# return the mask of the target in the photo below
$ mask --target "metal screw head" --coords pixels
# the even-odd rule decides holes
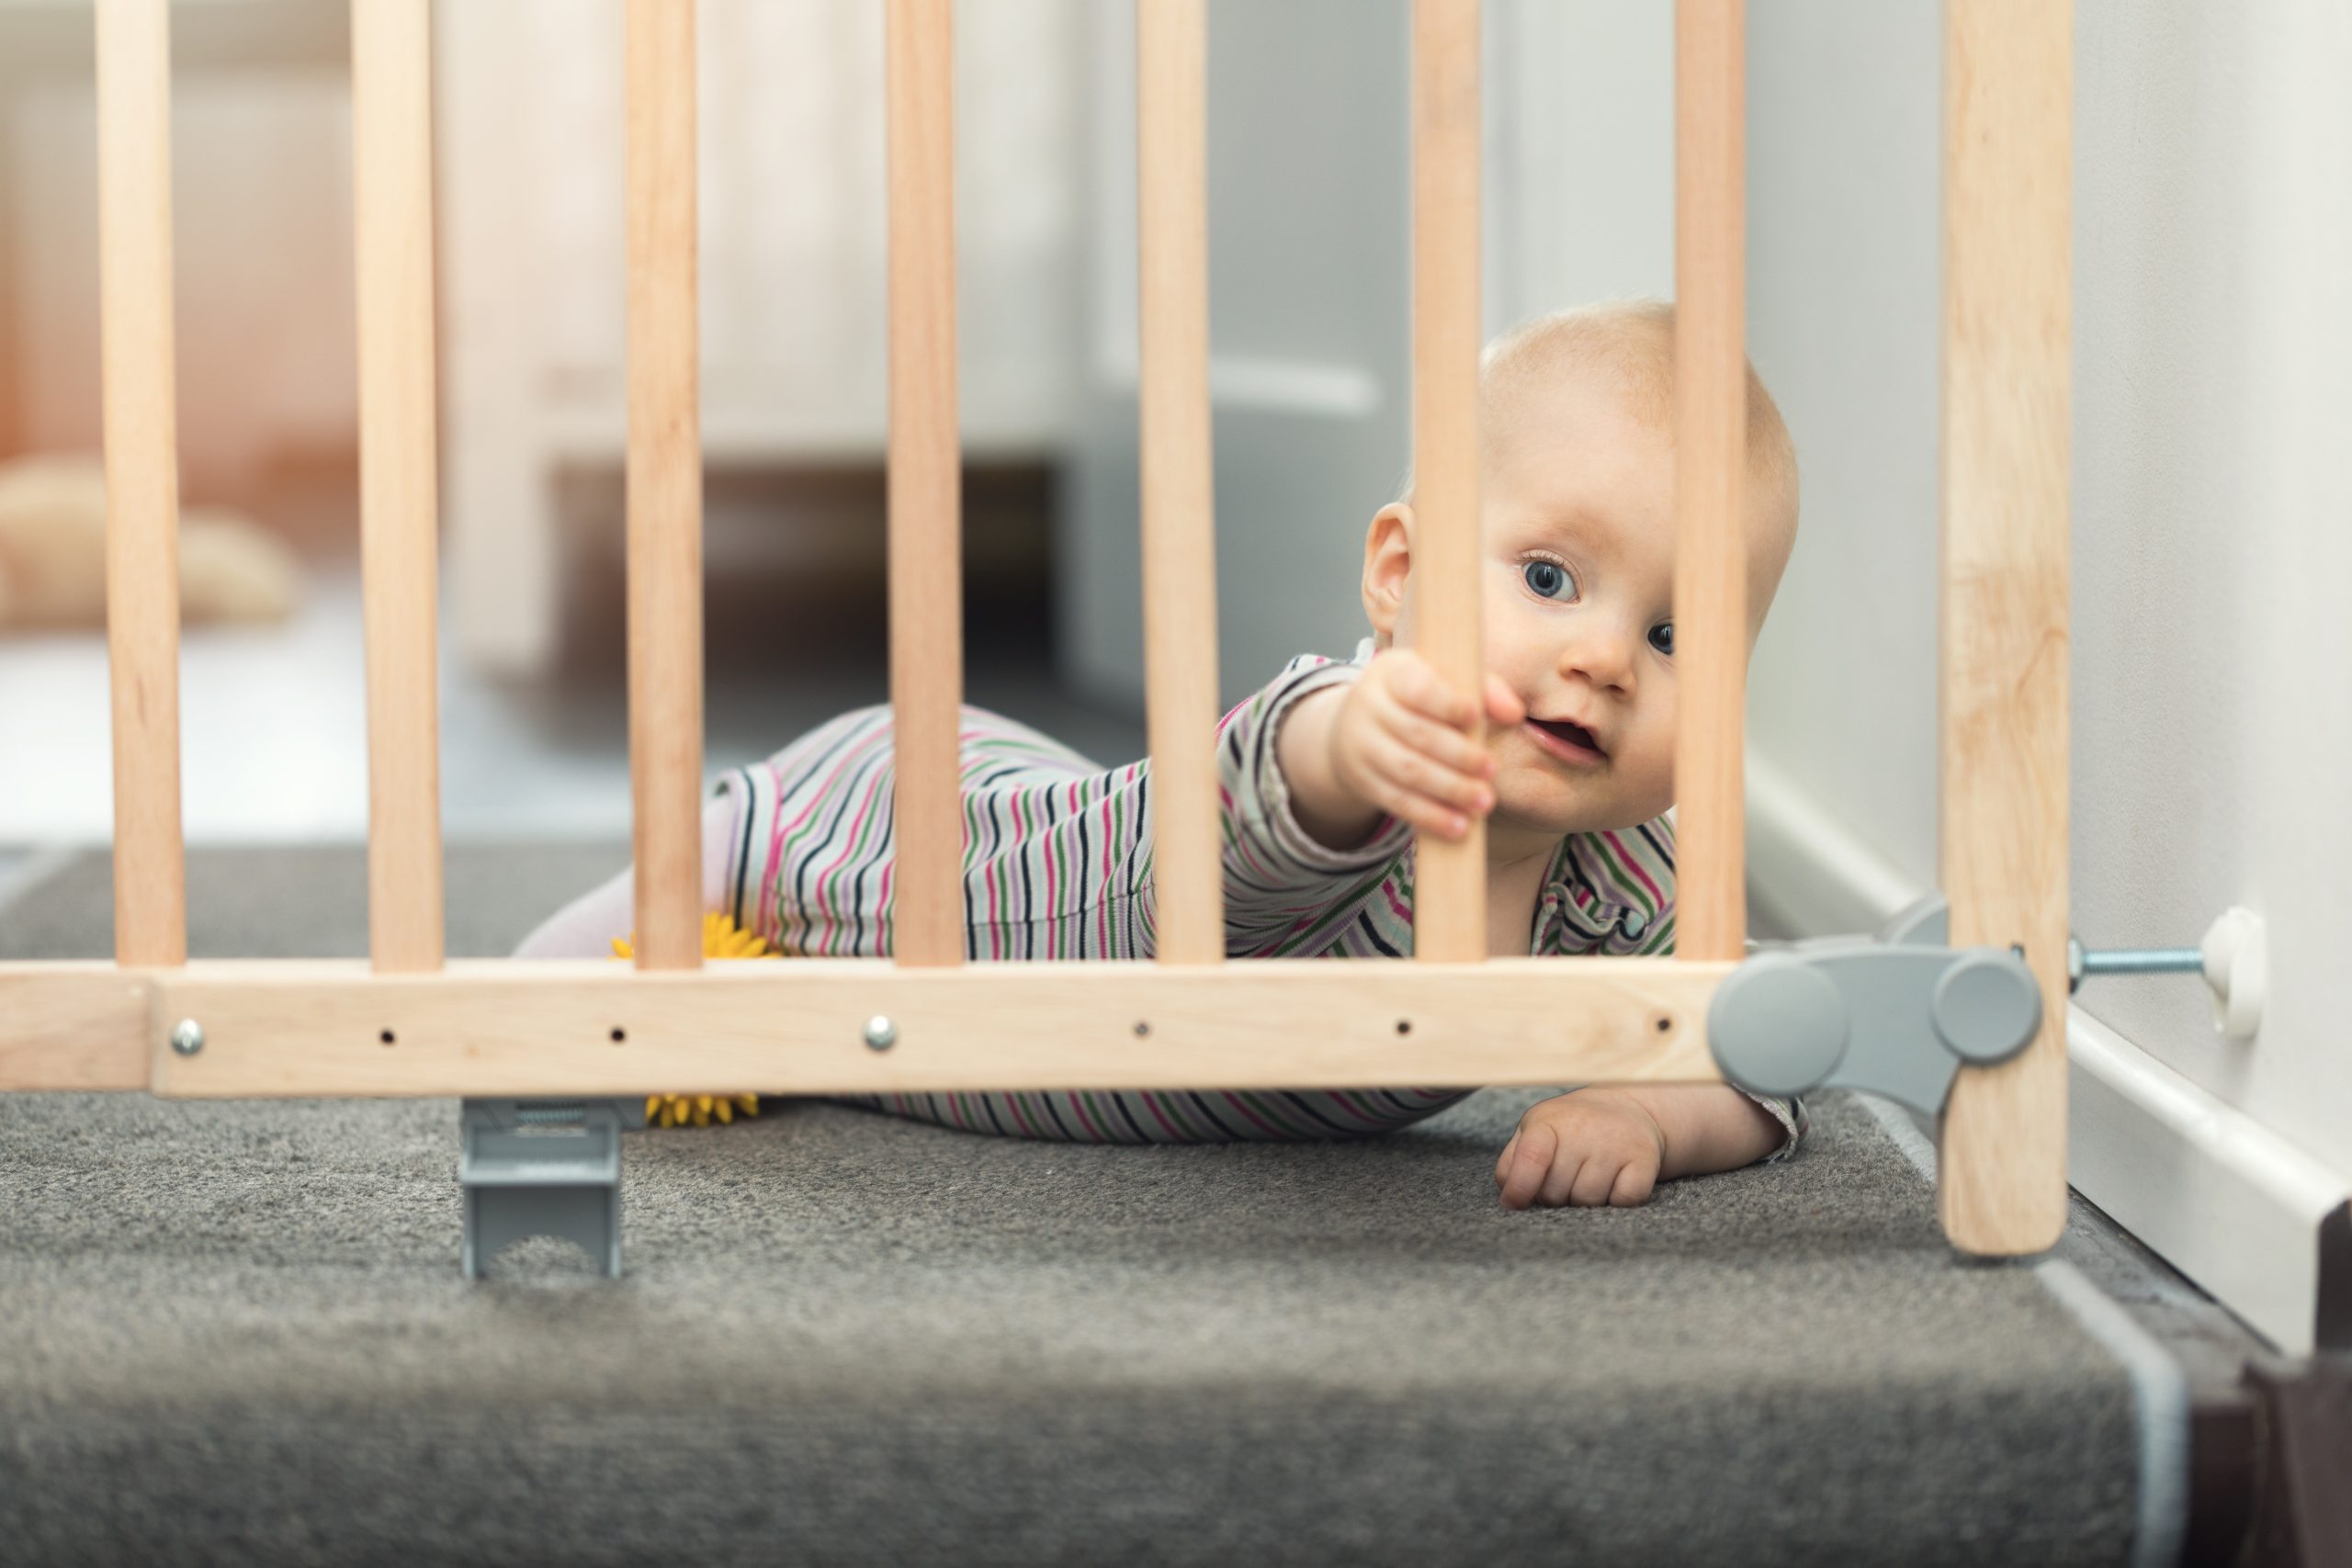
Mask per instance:
[[[875,1015],[866,1021],[864,1032],[865,1044],[876,1051],[888,1050],[896,1043],[897,1032],[893,1020],[885,1015]]]
[[[173,1049],[182,1056],[192,1056],[202,1049],[205,1039],[203,1030],[194,1019],[182,1019],[173,1029],[170,1039]]]

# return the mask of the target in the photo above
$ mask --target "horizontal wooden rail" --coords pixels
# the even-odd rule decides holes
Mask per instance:
[[[733,1090],[820,1093],[1043,1089],[1470,1086],[1645,1079],[1719,1081],[1705,1039],[1706,1009],[1730,964],[1597,958],[1501,958],[1461,964],[1300,959],[1186,965],[1144,961],[901,966],[884,959],[721,960],[696,971],[645,972],[608,960],[459,960],[436,974],[376,974],[361,960],[206,961],[145,971],[82,964],[0,964],[0,1089],[53,1087],[70,1050],[75,1087],[139,1089],[181,1097],[569,1095]],[[182,1019],[201,1026],[201,1049],[183,1056],[168,1042]],[[896,1042],[880,1052],[865,1043],[866,1022],[878,1014],[891,1020]]]
[[[124,968],[110,961],[0,964],[0,1090],[145,1089],[151,1086],[153,1031],[152,969]]]

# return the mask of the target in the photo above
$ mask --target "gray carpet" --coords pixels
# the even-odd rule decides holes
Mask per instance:
[[[609,1284],[560,1243],[521,1243],[477,1286],[460,1280],[454,1101],[164,1103],[142,1095],[0,1097],[0,1555],[8,1562],[2128,1562],[2132,1558],[2138,1450],[2132,1382],[2030,1269],[1956,1263],[1939,1238],[1928,1187],[1860,1101],[1823,1099],[1809,1147],[1789,1163],[1670,1185],[1639,1211],[1500,1211],[1488,1173],[1513,1120],[1541,1091],[1490,1091],[1385,1140],[1331,1146],[1088,1147],[982,1138],[821,1102],[789,1102],[737,1127],[632,1134],[627,1141],[627,1278]],[[198,954],[349,954],[365,950],[364,861],[356,849],[192,853],[192,946]],[[613,850],[456,851],[449,870],[453,952],[503,953],[544,910],[611,870]],[[96,854],[71,863],[0,910],[0,959],[106,953],[108,869]]]

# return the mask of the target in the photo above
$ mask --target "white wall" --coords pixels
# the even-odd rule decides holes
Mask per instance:
[[[1622,5],[1612,0],[1500,0],[1487,6],[1486,312],[1490,333],[1533,315],[1610,297],[1671,296],[1673,289],[1673,47],[1671,6]]]
[[[2092,946],[2193,944],[2225,905],[2249,904],[2270,926],[2272,997],[2260,1039],[2242,1047],[2220,1040],[2193,979],[2094,981],[2079,1004],[2123,1037],[2341,1173],[2352,1178],[2351,945],[2352,646],[2342,586],[2352,579],[2352,483],[2332,451],[2351,421],[2352,103],[2333,86],[2352,68],[2352,13],[2320,0],[2245,8],[2082,0],[2077,11],[2072,908],[2075,930]],[[1751,736],[1756,749],[1922,885],[1935,881],[1933,684],[1939,21],[1933,7],[1843,3],[1757,9],[1750,17],[1750,342],[1796,433],[1806,480],[1800,549],[1752,674]]]
[[[1833,807],[1849,830],[1922,886],[1936,884],[1938,296],[1940,6],[1862,0],[1752,7],[1748,47],[1748,320],[1750,356],[1787,419],[1800,457],[1801,515],[1798,543],[1752,662],[1748,712],[1751,748],[1780,767],[1797,789]]]
[[[2194,931],[2224,902],[2245,902],[2267,916],[2272,986],[2260,1040],[2228,1046],[2180,988],[2120,987],[2085,1000],[2089,1010],[2190,1077],[2352,1179],[2352,481],[2341,457],[2352,405],[2352,12],[2330,0],[2221,9],[2188,3],[2129,8],[2107,0],[2081,22],[2077,317],[2076,819],[2077,922],[2105,941]]]

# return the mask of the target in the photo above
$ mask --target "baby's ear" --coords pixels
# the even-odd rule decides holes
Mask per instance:
[[[1367,531],[1362,588],[1364,608],[1379,646],[1385,647],[1393,640],[1408,586],[1411,564],[1413,513],[1408,502],[1394,502],[1376,513]]]

